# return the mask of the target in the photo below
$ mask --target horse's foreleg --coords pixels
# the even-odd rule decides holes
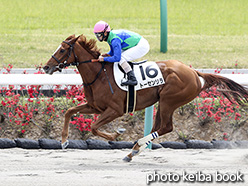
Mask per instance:
[[[65,148],[67,144],[66,142],[68,137],[69,129],[69,123],[72,115],[77,113],[78,112],[85,114],[91,114],[98,113],[98,111],[94,109],[87,104],[83,104],[75,107],[72,107],[67,110],[65,114],[64,127],[63,125],[62,136],[62,147]]]
[[[114,133],[107,133],[99,131],[98,129],[102,126],[110,122],[118,117],[122,116],[121,115],[115,111],[115,110],[111,108],[107,108],[94,124],[91,127],[92,132],[93,134],[104,138],[111,141],[115,140],[121,133],[121,131],[118,131]]]

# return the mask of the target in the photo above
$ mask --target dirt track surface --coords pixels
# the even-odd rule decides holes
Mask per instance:
[[[130,185],[136,186],[143,185],[147,185],[148,180],[152,180],[155,174],[157,176],[156,181],[150,182],[150,185],[201,185],[204,183],[208,185],[227,185],[227,182],[216,182],[216,172],[223,175],[227,173],[225,179],[232,175],[231,179],[236,179],[235,185],[247,185],[248,181],[248,149],[205,150],[199,149],[176,150],[170,149],[146,150],[141,154],[133,159],[130,163],[123,162],[122,158],[128,154],[131,150],[29,150],[15,148],[11,149],[0,149],[0,155],[1,159],[0,168],[0,186],[45,186],[49,185],[54,186],[86,186],[90,185],[97,186],[105,186],[109,185],[113,186]],[[210,182],[204,181],[199,181],[198,173],[205,175],[205,179],[210,175],[212,180]],[[179,181],[175,182],[168,181],[171,174],[174,180],[181,176]],[[195,176],[192,181],[189,174]],[[200,179],[203,179],[203,175],[201,175]],[[167,183],[165,181],[167,175]],[[229,184],[234,185],[230,181]],[[244,180],[241,183],[240,179]]]

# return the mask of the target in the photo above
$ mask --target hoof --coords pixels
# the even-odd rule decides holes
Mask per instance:
[[[126,130],[125,128],[118,128],[116,132],[119,134],[123,134]]]
[[[131,162],[132,159],[127,156],[123,158],[123,161],[126,162]]]
[[[64,149],[68,147],[69,143],[68,139],[66,142],[65,140],[65,142],[61,144],[62,149]]]
[[[131,155],[134,156],[138,155],[140,152],[140,150],[132,150]]]

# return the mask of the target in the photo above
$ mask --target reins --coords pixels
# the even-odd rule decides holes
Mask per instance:
[[[82,83],[84,87],[92,85],[98,78],[100,75],[103,69],[104,69],[105,63],[101,63],[102,65],[101,69],[100,70],[97,74],[94,80],[90,83],[84,84],[86,83]],[[90,59],[90,61],[91,61],[91,60]]]
[[[53,54],[52,57],[53,58],[54,58],[58,64],[59,65],[55,67],[61,72],[63,68],[71,66],[77,66],[77,67],[81,64],[88,63],[92,62],[92,60],[88,60],[79,62],[78,59],[78,58],[74,51],[74,44],[68,43],[70,42],[63,41],[63,43],[69,44],[70,48],[67,53],[61,60],[57,59]],[[86,87],[92,85],[98,78],[103,70],[103,68],[107,77],[108,81],[112,94],[113,94],[113,91],[107,75],[106,73],[106,69],[104,68],[105,64],[105,62],[101,62],[102,66],[98,73],[97,74],[95,78],[92,82],[88,83],[82,83],[84,87]],[[69,64],[67,62],[71,55],[72,52],[75,58],[75,61]],[[67,59],[63,62],[62,61],[67,55]]]

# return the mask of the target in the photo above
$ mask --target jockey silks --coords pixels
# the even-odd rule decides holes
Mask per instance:
[[[119,62],[121,58],[121,54],[122,50],[124,51],[137,45],[142,37],[138,34],[127,30],[113,30],[109,32],[109,35],[107,41],[110,46],[110,51],[107,53],[112,57],[104,57],[104,61],[113,62]]]

